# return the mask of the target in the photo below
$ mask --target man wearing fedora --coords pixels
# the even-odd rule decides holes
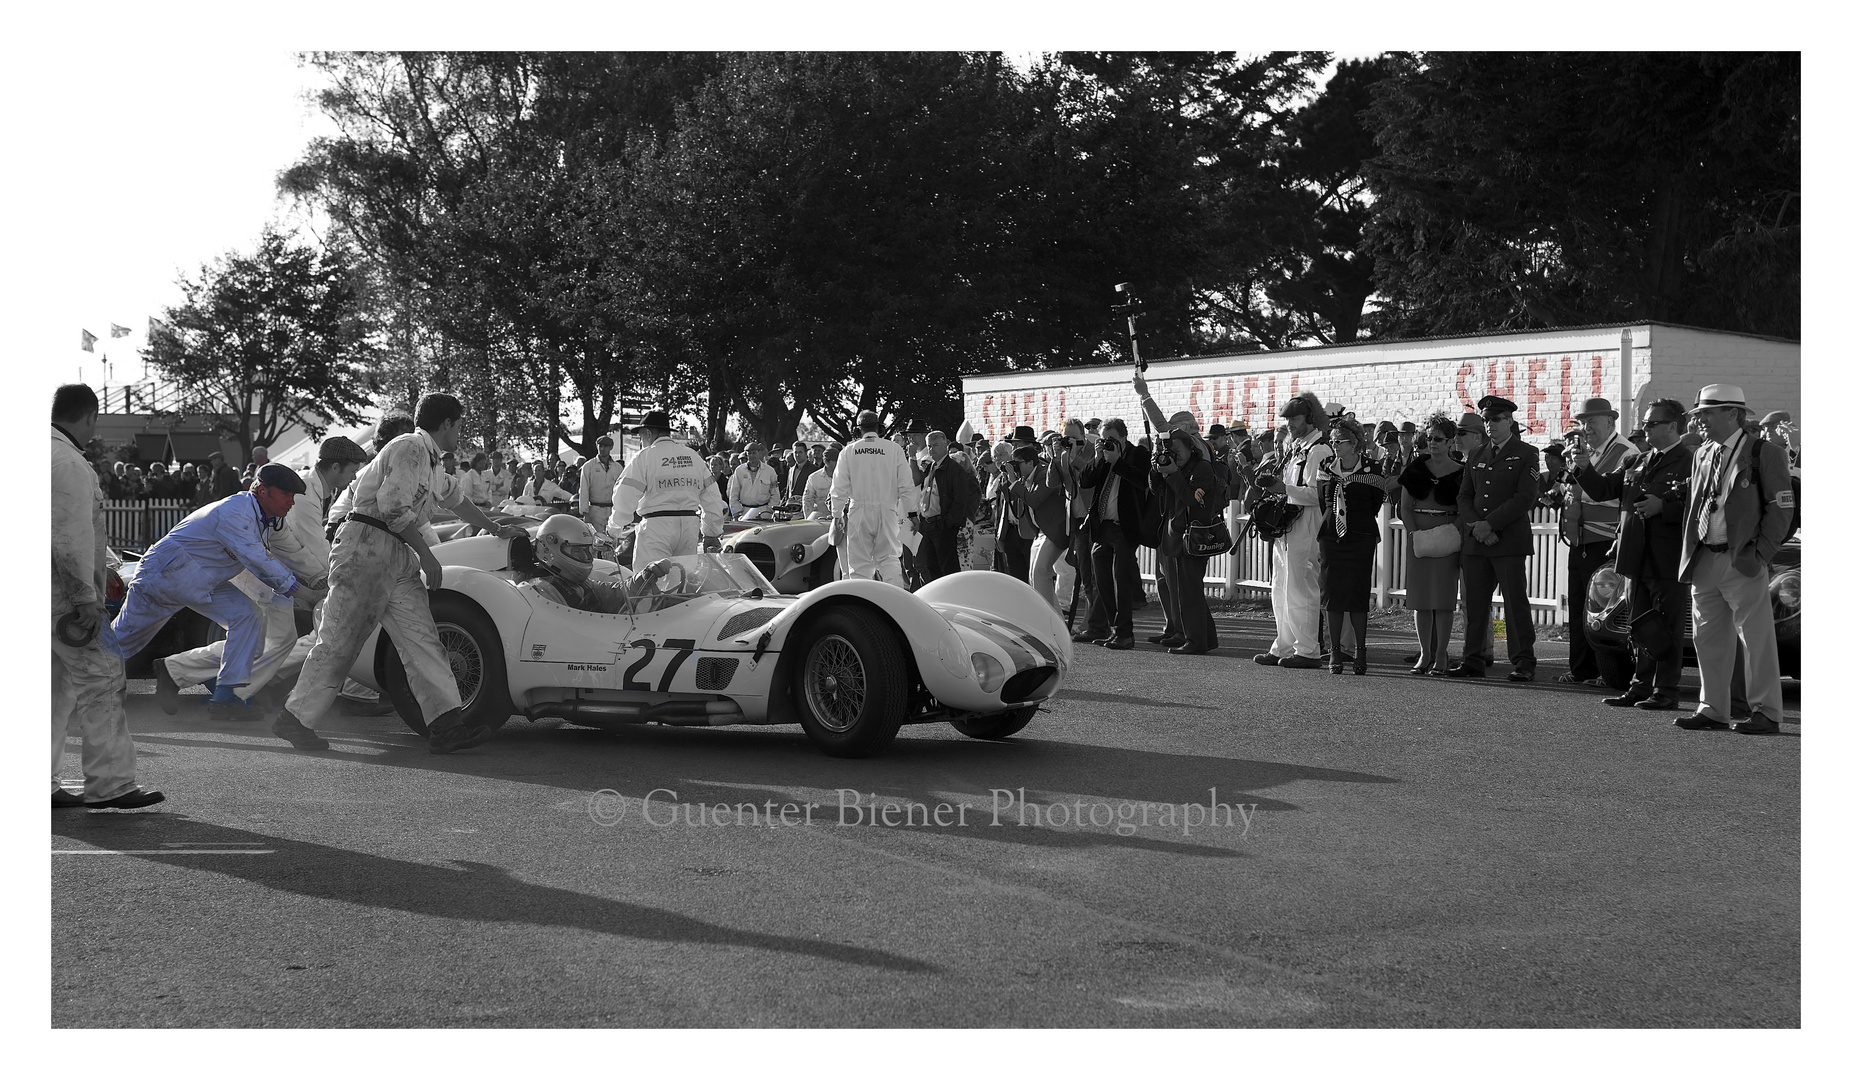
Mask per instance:
[[[1609,491],[1606,481],[1617,481],[1639,458],[1639,452],[1615,432],[1619,415],[1606,398],[1589,398],[1575,418],[1582,424],[1580,438],[1573,438],[1574,466],[1565,485],[1560,534],[1569,546],[1567,591],[1568,597],[1569,672],[1557,677],[1557,682],[1601,686],[1599,663],[1587,639],[1585,621],[1586,593],[1589,580],[1610,555],[1619,530],[1621,509],[1617,491]],[[1560,458],[1551,457],[1551,468],[1563,468]],[[1614,496],[1610,499],[1597,496],[1596,491]],[[1590,487],[1589,477],[1600,477]]]
[[[1752,716],[1732,729],[1741,734],[1778,734],[1783,711],[1778,654],[1768,591],[1768,566],[1786,535],[1794,504],[1786,453],[1772,442],[1749,435],[1743,428],[1748,406],[1740,386],[1712,383],[1701,390],[1690,412],[1706,436],[1694,459],[1684,520],[1679,580],[1691,586],[1694,644],[1700,671],[1700,708],[1675,722],[1685,730],[1728,729],[1731,678],[1736,659],[1733,638],[1741,641],[1745,662],[1745,690]]]
[[[997,537],[995,568],[1026,583],[1030,582],[1030,555],[1037,532],[1027,501],[1027,480],[1040,456],[1034,429],[1027,425],[1018,425],[1000,446],[998,458],[999,472],[991,493],[992,515]]]
[[[609,527],[620,528],[636,518],[640,520],[632,555],[632,566],[640,569],[661,558],[699,553],[704,544],[718,543],[724,517],[722,497],[709,465],[696,450],[668,437],[672,426],[665,410],[651,410],[631,433],[640,435],[643,446],[629,462],[615,487]]]
[[[1518,437],[1514,416],[1517,405],[1504,397],[1486,396],[1476,404],[1490,439],[1467,460],[1458,500],[1463,536],[1461,554],[1462,599],[1466,622],[1462,661],[1447,670],[1450,678],[1482,678],[1492,659],[1490,623],[1493,591],[1502,593],[1507,627],[1507,655],[1514,669],[1507,677],[1510,682],[1533,682],[1535,674],[1534,633],[1528,594],[1527,565],[1532,548],[1529,514],[1536,501],[1541,470],[1538,451]]]

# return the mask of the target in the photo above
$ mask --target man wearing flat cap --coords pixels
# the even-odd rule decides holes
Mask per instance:
[[[1557,678],[1556,682],[1603,686],[1598,660],[1586,637],[1585,616],[1588,581],[1609,557],[1619,530],[1621,509],[1617,491],[1612,498],[1598,498],[1592,490],[1608,491],[1607,481],[1616,481],[1639,459],[1639,452],[1615,432],[1619,414],[1606,398],[1590,398],[1576,415],[1582,429],[1569,438],[1575,461],[1565,481],[1560,533],[1569,546],[1567,590],[1568,601],[1569,671]],[[1554,470],[1564,468],[1559,456],[1548,462]],[[1589,487],[1589,477],[1602,477]]]
[[[1744,687],[1752,716],[1732,728],[1740,734],[1778,734],[1783,712],[1778,653],[1768,591],[1769,565],[1786,536],[1795,505],[1786,454],[1779,446],[1742,430],[1748,407],[1741,387],[1717,383],[1702,388],[1690,412],[1706,436],[1694,459],[1684,522],[1679,580],[1691,586],[1694,646],[1700,667],[1700,709],[1675,721],[1687,731],[1729,728],[1731,680],[1735,661],[1735,641],[1740,640],[1745,656]]]
[[[329,576],[331,547],[325,525],[332,501],[349,485],[370,457],[358,444],[343,436],[330,436],[319,447],[317,464],[303,480],[303,491],[297,495],[280,528],[264,532],[264,541],[271,554],[305,581],[323,581]],[[237,691],[215,689],[207,709],[223,719],[259,719],[248,703],[270,682],[295,677],[316,640],[316,633],[297,635],[294,606],[257,605],[264,619],[263,650],[252,666],[248,682]],[[226,642],[220,641],[154,662],[157,703],[171,716],[179,707],[179,690],[217,677],[222,665]],[[377,710],[378,696],[349,681],[342,693],[366,699]]]
[[[228,630],[217,671],[218,685],[209,707],[247,717],[254,668],[265,647],[266,613],[253,599],[253,593],[289,613],[293,598],[306,587],[316,592],[325,586],[325,570],[308,578],[275,557],[264,542],[270,532],[281,529],[297,498],[308,490],[301,476],[282,464],[270,463],[256,470],[251,491],[238,493],[196,510],[148,550],[119,612],[104,640],[106,647],[124,660],[141,651],[178,610],[189,607]]]
[[[1462,660],[1446,672],[1451,678],[1483,677],[1491,661],[1490,630],[1493,591],[1502,593],[1506,625],[1507,655],[1514,669],[1507,677],[1512,682],[1531,682],[1535,676],[1534,631],[1528,594],[1527,565],[1532,548],[1529,514],[1536,502],[1541,470],[1538,451],[1518,438],[1514,420],[1516,404],[1499,396],[1486,396],[1476,404],[1490,439],[1466,461],[1458,502],[1463,539],[1461,553],[1462,592],[1466,621]]]

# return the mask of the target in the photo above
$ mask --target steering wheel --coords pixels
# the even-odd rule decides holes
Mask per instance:
[[[645,579],[635,592],[638,597],[678,595],[687,588],[687,567],[676,563],[657,563],[645,568],[643,574]],[[678,581],[674,589],[666,589],[661,585],[670,570],[676,571],[679,575]],[[652,568],[661,565],[661,571],[652,573]]]

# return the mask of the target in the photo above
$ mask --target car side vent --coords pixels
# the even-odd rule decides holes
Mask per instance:
[[[782,608],[769,606],[740,612],[731,617],[723,626],[718,634],[719,638],[732,638],[744,635],[770,621],[777,616]]]
[[[697,662],[696,683],[697,689],[714,691],[723,690],[729,685],[733,678],[739,663],[738,659],[733,657],[700,657]]]

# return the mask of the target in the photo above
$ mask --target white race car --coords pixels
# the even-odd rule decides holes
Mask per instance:
[[[885,749],[903,724],[945,721],[972,738],[1001,739],[1019,732],[1057,688],[1073,662],[1073,647],[1059,616],[1026,585],[1005,575],[979,571],[948,575],[914,593],[874,580],[833,581],[800,597],[778,595],[746,556],[732,552],[667,558],[635,575],[604,559],[594,562],[593,578],[623,585],[629,596],[617,614],[567,608],[526,587],[511,542],[481,535],[453,541],[434,549],[446,569],[431,606],[468,716],[499,726],[513,714],[602,727],[636,723],[704,726],[799,723],[825,753],[850,758]],[[352,676],[387,693],[406,724],[423,734],[424,721],[388,635],[378,631],[359,656]]]

